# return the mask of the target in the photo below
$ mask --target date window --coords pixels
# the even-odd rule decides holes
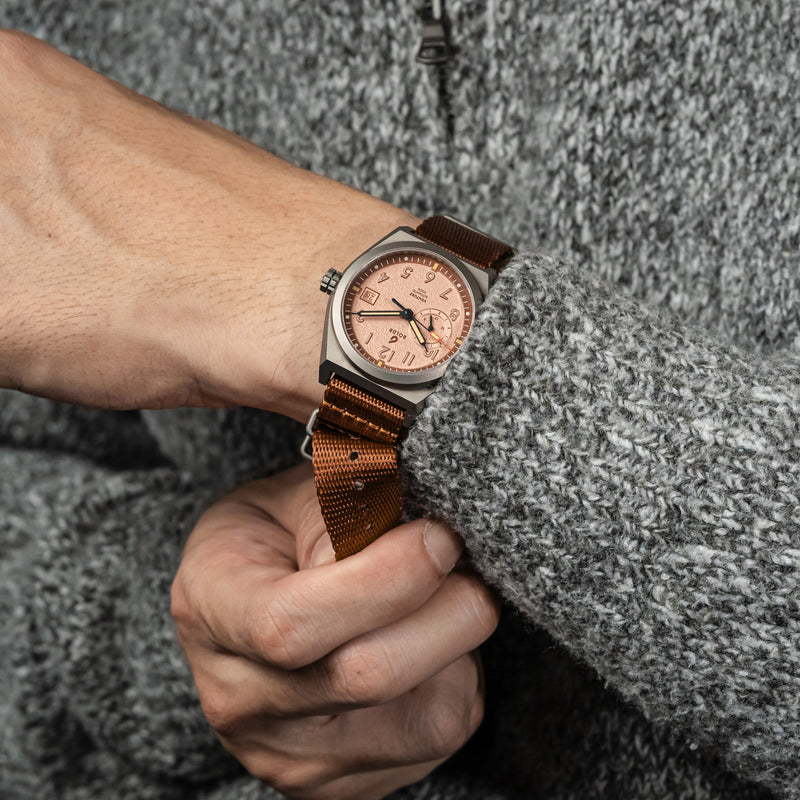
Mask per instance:
[[[380,297],[380,293],[373,290],[374,289],[366,288],[361,292],[361,298],[364,302],[374,306],[379,298]]]

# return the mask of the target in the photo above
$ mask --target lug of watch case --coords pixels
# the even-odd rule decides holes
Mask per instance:
[[[330,309],[328,307],[323,337],[322,356],[319,373],[321,384],[326,385],[333,374],[337,375],[402,408],[406,413],[404,426],[408,427],[422,409],[427,398],[435,387],[436,382],[410,387],[388,387],[372,381],[357,370],[350,362],[337,340],[330,323]]]

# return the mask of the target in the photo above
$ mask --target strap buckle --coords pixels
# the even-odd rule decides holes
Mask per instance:
[[[306,426],[306,435],[300,449],[301,455],[308,460],[313,461],[313,447],[312,443],[313,437],[313,430],[319,411],[319,407],[312,412],[312,413]]]

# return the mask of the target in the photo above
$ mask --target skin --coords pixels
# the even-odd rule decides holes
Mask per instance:
[[[342,267],[395,227],[419,224],[412,215],[348,187],[289,165],[227,131],[169,110],[90,70],[31,36],[0,30],[0,386],[67,401],[118,409],[242,405],[268,409],[305,421],[322,398],[317,372],[326,297],[317,290],[320,277],[330,265]],[[224,745],[255,775],[295,798],[370,800],[420,778],[462,745],[481,721],[484,697],[476,648],[497,625],[497,605],[476,576],[452,568],[460,554],[460,539],[445,527],[424,519],[395,528],[361,553],[334,564],[307,464],[279,476],[243,487],[208,510],[191,535],[173,588],[173,613],[206,715]]]
[[[4,290],[0,298],[0,386],[69,401],[114,408],[247,405],[272,410],[305,421],[322,397],[316,374],[326,298],[318,289],[320,277],[330,265],[345,265],[394,227],[419,223],[412,215],[346,186],[292,166],[219,127],[174,112],[98,74],[34,38],[18,32],[0,31],[0,276]]]
[[[454,568],[461,553],[461,541],[452,530],[431,520],[419,520],[394,528],[357,555],[335,562],[316,498],[310,465],[305,463],[275,477],[246,485],[210,509],[201,519],[187,543],[184,558],[173,585],[172,606],[179,637],[188,658],[206,716],[224,745],[255,775],[292,798],[374,800],[423,777],[465,743],[483,717],[483,688],[477,647],[495,630],[499,615],[494,598],[474,574]]]

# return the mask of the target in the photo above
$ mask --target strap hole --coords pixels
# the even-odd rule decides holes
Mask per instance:
[[[358,480],[354,480],[352,486],[353,484],[353,489],[357,491],[362,491],[364,488],[364,484],[362,481]]]
[[[353,450],[352,452],[351,450],[350,457],[349,455],[351,461],[357,461],[359,457],[359,453],[357,450]]]
[[[369,512],[369,505],[365,503],[366,504],[361,505],[359,511],[360,509],[361,513],[365,514]]]

